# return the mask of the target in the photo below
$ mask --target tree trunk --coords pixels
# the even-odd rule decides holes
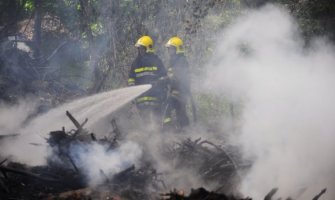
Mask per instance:
[[[96,91],[99,86],[98,86],[102,77],[101,72],[98,67],[99,52],[96,50],[98,50],[95,44],[94,37],[90,26],[92,22],[92,6],[88,0],[79,0],[80,5],[79,16],[80,14],[81,29],[82,33],[86,33],[87,39],[89,46],[89,57],[90,55],[89,62],[89,66],[91,70],[92,68],[93,74],[93,86],[89,89],[89,93],[96,93]]]
[[[34,58],[38,60],[40,60],[42,56],[41,53],[41,33],[42,15],[42,0],[35,0],[34,2],[35,6],[35,10],[34,27],[33,39],[34,47]]]

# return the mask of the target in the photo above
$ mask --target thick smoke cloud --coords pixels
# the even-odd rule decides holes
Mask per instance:
[[[27,118],[35,112],[38,104],[36,100],[37,99],[33,99],[27,98],[19,101],[18,104],[14,105],[10,105],[3,103],[0,104],[0,135],[13,134],[23,125]]]
[[[300,189],[306,188],[306,191],[302,194],[301,199],[310,198],[324,187],[328,187],[328,191],[324,199],[331,199],[335,197],[335,177],[334,173],[335,161],[333,154],[335,150],[335,108],[334,104],[335,98],[334,88],[335,84],[335,48],[323,38],[316,38],[307,48],[299,36],[299,30],[296,23],[286,10],[272,5],[268,5],[258,10],[248,11],[233,24],[224,31],[218,41],[218,47],[209,68],[208,81],[205,87],[243,102],[243,112],[241,122],[240,132],[231,138],[242,146],[244,154],[248,159],[252,159],[254,163],[250,171],[243,181],[241,187],[242,193],[251,196],[256,199],[260,199],[273,187],[279,187],[279,195],[286,197],[290,195],[295,198]]]
[[[70,150],[71,157],[75,158],[74,162],[75,162],[77,166],[81,166],[82,170],[87,177],[89,185],[95,186],[101,184],[107,180],[105,176],[110,177],[115,174],[120,172],[125,169],[133,165],[137,165],[142,154],[142,149],[138,144],[131,141],[127,141],[118,148],[113,150],[108,150],[109,147],[98,144],[77,145],[73,145]]]
[[[30,98],[26,98],[19,101],[18,104],[10,105],[2,103],[0,106],[0,136],[7,135],[14,135],[14,137],[9,137],[6,140],[0,141],[0,148],[1,156],[8,157],[12,159],[16,159],[16,155],[20,155],[21,158],[29,163],[31,159],[30,159],[32,151],[40,147],[35,147],[28,142],[23,139],[21,144],[24,143],[27,148],[22,150],[22,146],[15,142],[17,138],[15,135],[20,134],[20,130],[23,125],[27,122],[27,118],[35,113],[39,102],[35,99]],[[30,134],[30,138],[34,138],[40,140],[41,138],[34,133]],[[34,155],[43,157],[44,153],[37,151]]]

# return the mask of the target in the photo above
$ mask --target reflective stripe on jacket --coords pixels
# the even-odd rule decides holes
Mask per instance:
[[[158,56],[152,53],[147,53],[142,56],[138,56],[132,64],[129,74],[128,85],[133,85],[152,84],[159,80],[162,76],[163,77],[167,76],[167,72],[162,62]],[[161,102],[165,92],[163,86],[155,86],[145,93],[136,99],[136,103],[140,104],[146,102]]]

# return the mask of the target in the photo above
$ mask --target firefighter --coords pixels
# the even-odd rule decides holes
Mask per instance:
[[[190,89],[190,72],[188,63],[186,58],[184,54],[183,41],[178,37],[173,37],[168,40],[165,46],[167,47],[170,57],[169,62],[168,72],[169,84],[169,91],[163,124],[164,130],[172,128],[172,111],[174,110],[176,114],[177,130],[178,131],[182,130],[189,125],[189,119],[187,115],[186,106],[188,100],[191,94]]]
[[[147,84],[152,84],[152,88],[134,100],[137,108],[138,108],[141,117],[144,121],[144,127],[146,127],[151,123],[158,125],[162,119],[162,103],[166,94],[165,86],[162,84],[156,84],[160,78],[168,76],[166,70],[160,58],[154,53],[153,44],[153,40],[148,36],[142,36],[136,41],[135,47],[137,47],[138,53],[137,57],[132,63],[128,78],[128,86]]]

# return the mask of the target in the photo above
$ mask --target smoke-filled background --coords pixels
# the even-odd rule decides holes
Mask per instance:
[[[265,1],[195,1],[107,1],[51,1],[45,4],[40,1],[14,1],[10,0],[0,4],[2,9],[10,5],[19,11],[16,18],[10,13],[1,14],[0,28],[2,41],[0,60],[1,68],[0,81],[1,99],[4,103],[0,107],[0,135],[21,133],[22,136],[7,139],[0,143],[0,155],[30,165],[45,164],[48,153],[45,139],[49,131],[60,130],[63,125],[67,131],[74,127],[64,113],[67,109],[81,122],[88,118],[87,128],[99,137],[105,136],[110,130],[110,119],[120,115],[112,113],[120,109],[147,88],[129,89],[100,93],[125,86],[129,67],[136,54],[134,44],[140,35],[149,34],[155,41],[156,52],[166,64],[168,59],[163,45],[169,37],[176,34],[183,37],[193,79],[193,92],[198,111],[198,125],[193,124],[190,130],[184,135],[153,133],[142,133],[138,130],[127,133],[126,140],[116,152],[108,153],[105,146],[97,145],[81,147],[73,146],[72,151],[78,165],[88,167],[83,169],[87,174],[88,183],[95,186],[105,180],[99,170],[103,170],[107,174],[115,174],[134,164],[140,167],[142,159],[153,161],[156,171],[168,174],[166,181],[168,187],[175,187],[187,190],[193,187],[205,186],[216,190],[217,185],[206,185],[192,169],[175,169],[174,163],[168,163],[161,151],[166,143],[183,139],[187,137],[211,139],[219,143],[230,144],[240,147],[243,157],[253,164],[238,188],[243,195],[261,199],[272,187],[279,187],[278,196],[297,196],[300,190],[307,189],[301,198],[310,198],[324,187],[328,188],[326,200],[335,196],[333,168],[335,160],[331,154],[334,150],[333,122],[335,111],[333,90],[335,79],[334,36],[331,6],[319,7],[320,2],[302,1],[295,3],[288,1],[273,1],[279,4],[263,6]],[[134,124],[122,121],[120,126],[129,130]],[[327,1],[323,0],[321,5],[333,5]],[[25,43],[31,48],[18,48]]]
[[[238,134],[232,136],[234,141],[240,144],[246,157],[255,161],[248,175],[244,178],[241,188],[243,193],[259,199],[273,187],[279,187],[279,193],[289,195],[294,198],[301,189],[306,188],[307,190],[301,198],[305,199],[325,187],[330,189],[326,199],[334,199],[335,174],[334,176],[335,159],[333,155],[335,148],[335,127],[334,123],[335,109],[334,103],[335,97],[334,91],[335,79],[335,56],[334,46],[324,38],[314,38],[306,48],[300,35],[297,23],[286,10],[278,6],[270,5],[255,11],[248,11],[233,24],[224,31],[218,40],[219,44],[215,54],[213,63],[209,67],[208,81],[206,86],[219,93],[233,96],[233,99],[240,99],[244,105],[240,123],[241,129]]]

